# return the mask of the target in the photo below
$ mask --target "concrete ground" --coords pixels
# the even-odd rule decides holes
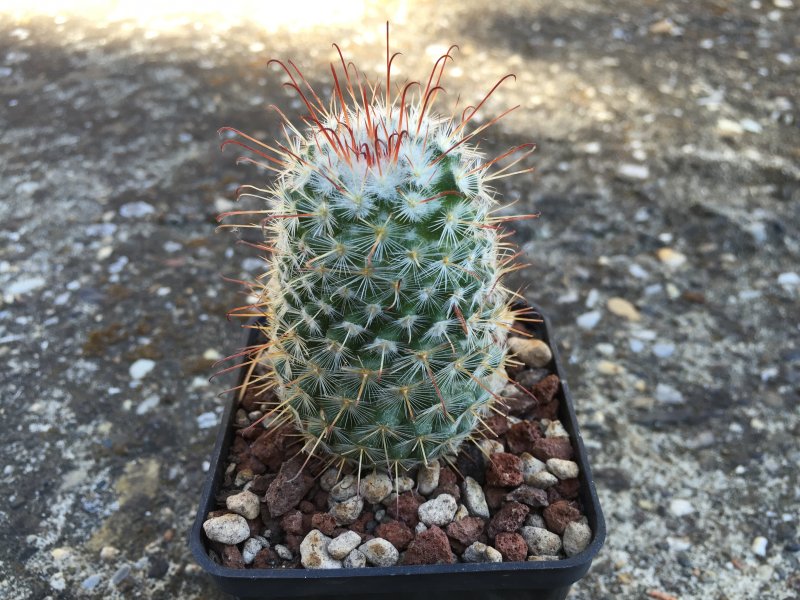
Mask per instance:
[[[800,137],[798,129],[800,10],[797,0],[545,2],[393,2],[362,5],[244,2],[217,14],[211,2],[83,2],[0,3],[0,460],[0,598],[223,598],[194,564],[186,545],[226,381],[208,383],[212,361],[241,345],[241,331],[223,315],[243,298],[221,275],[238,278],[258,271],[260,262],[227,233],[215,233],[214,214],[229,207],[237,182],[262,182],[264,174],[234,164],[235,153],[218,153],[216,127],[228,124],[268,138],[279,130],[267,103],[300,112],[267,59],[292,57],[323,90],[334,41],[370,75],[382,76],[384,20],[391,19],[398,77],[426,77],[431,61],[452,43],[460,45],[441,108],[461,97],[473,103],[509,70],[518,78],[491,97],[485,115],[521,103],[482,143],[489,153],[534,140],[536,173],[498,182],[498,189],[517,212],[542,211],[541,220],[518,223],[516,238],[531,265],[511,282],[552,316],[609,527],[608,543],[570,597],[576,600],[634,598],[723,600],[800,598],[799,392],[800,388]],[[191,8],[201,12],[193,17],[174,16]]]

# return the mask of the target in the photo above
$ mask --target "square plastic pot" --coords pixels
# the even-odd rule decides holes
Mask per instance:
[[[190,546],[197,561],[223,591],[239,598],[279,600],[294,598],[336,600],[565,600],[571,586],[585,575],[604,541],[606,530],[585,448],[580,434],[570,393],[547,318],[537,310],[543,322],[531,324],[529,330],[549,345],[553,354],[552,369],[561,381],[559,418],[570,436],[580,469],[580,498],[593,533],[592,541],[583,552],[575,556],[556,561],[477,564],[458,563],[450,565],[371,567],[356,569],[311,570],[303,569],[232,569],[216,563],[210,559],[202,526],[206,515],[217,508],[214,499],[220,488],[234,431],[232,424],[236,409],[235,393],[230,395],[222,418],[195,522],[190,534]],[[260,331],[251,328],[247,345],[253,345],[259,341]],[[244,375],[244,369],[240,369],[240,380]]]

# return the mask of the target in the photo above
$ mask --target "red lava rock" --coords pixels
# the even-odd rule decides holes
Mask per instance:
[[[580,480],[575,478],[560,481],[554,486],[547,491],[553,490],[559,494],[563,498],[573,500],[577,498],[580,490]]]
[[[298,507],[300,511],[306,514],[310,514],[316,511],[316,508],[314,504],[306,500],[304,500],[299,503]]]
[[[582,516],[576,502],[565,500],[558,500],[543,510],[543,516],[546,524],[549,530],[562,536],[567,525],[571,522],[579,520]]]
[[[517,533],[509,532],[498,533],[494,541],[494,546],[500,553],[503,557],[504,561],[512,562],[525,561],[527,556],[527,545],[523,537]]]
[[[294,553],[299,552],[300,546],[304,538],[304,535],[287,534],[286,536],[285,543],[286,547]]]
[[[260,550],[256,555],[252,564],[252,567],[258,569],[275,567],[280,564],[281,560],[275,552],[270,548]]]
[[[255,475],[261,475],[267,472],[267,467],[263,463],[253,456],[247,456],[245,460],[237,465],[237,472],[245,470],[249,470]]]
[[[492,487],[485,487],[483,490],[488,506],[492,511],[496,511],[502,506],[504,499],[508,492],[508,490],[504,488]]]
[[[357,533],[362,534],[362,539],[363,539],[366,529],[367,524],[374,519],[374,513],[367,511],[363,511],[359,516],[356,521],[349,525],[349,529]]]
[[[511,453],[520,454],[524,452],[530,452],[533,450],[534,442],[538,439],[542,437],[542,433],[536,424],[528,420],[524,420],[512,426],[506,434],[506,442]]]
[[[471,516],[452,522],[447,525],[446,532],[453,550],[458,553],[463,553],[464,550],[474,542],[479,540],[483,533],[485,525],[485,521],[478,517]]]
[[[411,528],[414,529],[419,521],[418,514],[419,505],[424,501],[423,497],[413,491],[409,491],[399,495],[394,501],[387,501],[386,508],[387,514],[394,519],[402,521]]]
[[[256,517],[258,518],[247,520],[248,526],[250,530],[250,537],[260,535],[263,529],[263,523],[260,517]]]
[[[539,508],[547,506],[549,504],[547,491],[524,484],[504,496],[506,500],[519,502],[534,508]]]
[[[532,387],[531,392],[536,397],[538,402],[533,408],[531,414],[534,418],[541,419],[547,418],[552,420],[557,418],[559,407],[559,402],[556,396],[558,391],[560,382],[556,375],[549,375]]]
[[[280,447],[280,443],[275,434],[261,436],[252,443],[250,447],[250,453],[265,465],[272,472],[278,471],[282,466],[285,456]]]
[[[494,539],[499,532],[515,532],[521,527],[530,511],[529,507],[523,504],[516,502],[509,502],[502,507],[492,518],[489,524],[488,531],[489,538]]]
[[[233,462],[239,462],[250,455],[250,446],[245,440],[238,436],[235,436],[230,449],[230,454]]]
[[[312,500],[317,510],[322,511],[327,510],[328,504],[329,493],[321,489],[314,494],[314,496]]]
[[[451,468],[447,467],[442,467],[440,471],[439,483],[439,487],[447,485],[456,484],[458,483],[458,478],[455,472]]]
[[[315,512],[311,517],[310,529],[317,529],[327,536],[333,536],[336,526],[335,518],[330,514],[326,512]]]
[[[267,432],[266,428],[265,430],[260,424],[258,425],[252,425],[236,431],[236,435],[251,443]]]
[[[557,458],[571,461],[574,457],[574,452],[569,438],[542,438],[535,441],[531,454],[542,461],[546,461],[552,458]]]
[[[235,569],[245,569],[245,564],[240,551],[236,545],[225,545],[223,549],[221,558],[224,566]]]
[[[281,528],[288,534],[302,535],[303,531],[303,514],[298,510],[294,509],[287,512],[281,519]]]
[[[487,436],[491,439],[496,439],[502,436],[508,431],[510,426],[506,417],[499,414],[493,413],[491,416],[482,418],[486,427],[485,427]]]
[[[408,565],[443,564],[452,564],[457,560],[451,550],[447,536],[443,530],[434,525],[425,531],[419,533],[409,545],[402,559],[402,563]]]
[[[299,504],[301,500],[313,485],[313,478],[304,473],[300,473],[302,462],[299,458],[282,465],[277,476],[270,485],[266,493],[266,503],[272,516],[277,517],[282,515]]]
[[[486,481],[488,485],[500,487],[516,487],[523,483],[523,478],[521,470],[522,466],[520,458],[512,454],[501,452],[492,454],[489,458],[489,465],[486,472]]]
[[[250,491],[259,496],[264,496],[270,484],[274,479],[277,476],[273,474],[266,474],[264,475],[258,475],[253,479],[251,484]]]
[[[390,521],[390,522],[379,524],[375,531],[377,536],[387,540],[397,549],[401,551],[406,549],[411,541],[414,539],[414,532],[404,523],[400,521]]]

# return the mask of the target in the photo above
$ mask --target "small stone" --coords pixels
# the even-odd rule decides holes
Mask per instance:
[[[523,363],[532,368],[542,368],[547,366],[552,359],[552,353],[548,345],[544,342],[538,339],[517,337],[508,337],[508,344],[510,349]]]
[[[204,532],[209,539],[227,545],[234,545],[242,542],[250,536],[250,528],[245,518],[237,514],[226,514],[221,516],[216,517],[206,520],[203,525]]]
[[[766,557],[768,545],[768,540],[762,536],[758,536],[753,539],[751,546],[751,551],[757,556],[762,557]]]
[[[503,444],[497,440],[483,439],[476,443],[483,454],[488,457],[496,453],[505,451]]]
[[[570,557],[580,553],[586,548],[591,540],[592,534],[591,530],[587,524],[580,521],[568,523],[563,534],[563,547],[567,556]]]
[[[581,328],[587,330],[591,330],[600,322],[602,315],[601,311],[596,311],[591,311],[581,314],[576,320],[576,324]]]
[[[339,474],[339,470],[335,468],[329,468],[322,474],[319,480],[319,484],[322,489],[327,492],[330,492],[331,488],[337,483]]]
[[[424,465],[419,468],[419,471],[417,476],[418,488],[419,493],[426,496],[435,490],[439,484],[441,466],[440,462],[437,460],[426,466]]]
[[[415,527],[419,521],[418,512],[422,497],[412,491],[408,491],[397,496],[395,500],[388,501],[385,505],[389,516],[405,523],[410,527]]]
[[[631,321],[641,321],[641,315],[631,302],[623,298],[617,297],[612,297],[607,302],[607,307],[610,312],[618,316]]]
[[[502,532],[498,533],[494,541],[494,545],[505,561],[514,562],[526,560],[528,549],[525,540],[520,534],[512,532]]]
[[[313,530],[306,535],[300,546],[301,563],[305,568],[312,569],[329,569],[342,567],[342,563],[329,555],[327,548],[331,540],[326,536],[317,530]],[[277,546],[275,551],[277,552]]]
[[[597,370],[600,374],[605,375],[612,375],[610,376],[619,375],[625,373],[625,368],[621,365],[617,363],[611,361],[605,360],[600,360],[597,364]]]
[[[452,521],[458,506],[456,500],[450,494],[442,494],[436,498],[428,501],[420,505],[418,509],[419,520],[429,526],[433,525],[444,526]]]
[[[486,480],[488,485],[500,487],[515,487],[523,483],[523,478],[521,470],[521,461],[519,457],[508,453],[495,453],[489,457],[489,465],[486,472]]]
[[[382,523],[376,528],[375,533],[378,537],[385,539],[390,542],[393,546],[399,550],[405,550],[414,537],[414,533],[404,522],[391,520],[393,521]]]
[[[92,590],[99,585],[102,580],[102,576],[98,574],[92,574],[83,580],[81,584],[81,588],[88,590]]]
[[[118,549],[112,546],[104,546],[100,552],[100,558],[105,561],[112,561],[117,559],[120,553]]]
[[[682,499],[673,499],[670,503],[669,511],[675,516],[680,517],[686,516],[693,513],[695,510],[692,504],[688,500]]]
[[[395,565],[398,561],[399,557],[399,551],[388,541],[379,537],[369,540],[361,545],[358,549],[365,557],[368,563],[377,567],[386,567]]]
[[[784,272],[778,275],[777,280],[778,284],[785,288],[800,287],[800,275],[794,272]]]
[[[464,504],[460,504],[454,516],[454,521],[460,520],[469,516],[469,511]]]
[[[349,474],[344,476],[341,480],[332,487],[329,492],[329,497],[335,501],[340,502],[356,496],[358,490],[357,479],[352,475]]]
[[[296,459],[282,465],[277,476],[269,486],[265,496],[265,500],[271,517],[279,517],[291,509],[296,507],[313,485],[313,478],[302,472],[302,460]]]
[[[373,504],[381,503],[392,491],[392,482],[388,474],[375,472],[368,475],[362,479],[361,486],[361,492],[368,503]]]
[[[237,546],[233,545],[226,545],[223,549],[221,555],[223,566],[234,569],[243,569],[246,567],[241,553]]]
[[[125,218],[140,218],[155,212],[155,208],[150,204],[143,201],[134,201],[122,205],[119,210],[120,215]]]
[[[462,556],[463,560],[468,563],[477,563],[502,562],[502,554],[495,549],[481,542],[473,542],[464,552]]]
[[[114,573],[110,581],[113,586],[117,586],[123,581],[130,575],[131,569],[129,565],[121,565]]]
[[[479,540],[484,530],[485,522],[482,518],[476,517],[468,517],[451,523],[446,527],[446,532],[451,541],[455,550],[459,550],[458,546],[460,545],[462,549]]]
[[[549,530],[559,535],[563,534],[566,527],[570,522],[581,520],[582,515],[574,502],[566,500],[557,500],[544,509],[542,514]]]
[[[250,564],[254,561],[255,557],[262,548],[263,546],[262,542],[258,538],[252,537],[247,539],[242,550],[242,557],[245,564]]]
[[[505,496],[505,501],[520,502],[530,507],[537,508],[547,507],[548,503],[547,494],[543,488],[539,488],[525,484],[523,484]]]
[[[680,404],[684,402],[684,396],[678,389],[666,384],[660,383],[656,385],[655,398],[658,402],[665,404]]]
[[[557,555],[537,555],[533,556],[529,556],[527,560],[531,562],[556,561],[560,561],[560,557]]]
[[[415,528],[415,534],[417,535],[425,531],[427,531],[428,527],[423,523],[422,522],[418,522]]]
[[[524,478],[546,469],[546,464],[528,453],[524,453],[520,455],[521,465],[521,470]]]
[[[29,293],[46,285],[46,280],[41,277],[32,277],[15,280],[4,289],[5,294],[12,296],[20,296]]]
[[[565,460],[574,460],[574,451],[568,438],[541,438],[536,441],[532,452],[533,456],[545,462],[552,458],[557,458]]]
[[[254,519],[260,515],[260,500],[256,495],[249,491],[246,491],[227,497],[226,502],[226,508],[248,519]]]
[[[364,501],[360,496],[354,496],[342,502],[334,502],[329,511],[338,525],[348,525],[357,520],[363,509]]]
[[[536,512],[531,512],[526,519],[525,524],[527,526],[540,528],[545,529],[547,528],[546,524],[542,515]]]
[[[506,440],[510,453],[519,454],[532,451],[536,440],[542,437],[542,433],[537,425],[527,419],[513,425],[506,434]]]
[[[316,512],[312,514],[311,521],[311,528],[320,530],[325,536],[332,536],[337,525],[333,516],[328,513]]]
[[[545,438],[569,438],[569,434],[563,426],[560,420],[554,420],[549,423],[546,428],[545,433]],[[523,474],[524,472],[524,466],[523,468]]]
[[[457,561],[450,548],[449,540],[443,530],[434,525],[425,531],[418,533],[407,549],[403,556],[402,563],[408,565],[441,564],[451,564]]]
[[[470,514],[487,519],[490,517],[489,509],[486,500],[484,492],[481,486],[476,480],[471,477],[467,476],[464,481],[462,488],[464,502]]]
[[[143,378],[152,371],[156,364],[153,360],[143,358],[135,361],[129,368],[129,374],[132,379],[138,380]]]
[[[648,179],[650,175],[649,169],[646,165],[642,165],[633,163],[622,163],[617,169],[617,175],[623,179],[640,181]]]
[[[350,552],[358,547],[362,542],[361,536],[357,533],[353,531],[346,531],[330,541],[327,547],[328,552],[331,557],[337,560],[344,560]]]
[[[669,247],[659,248],[657,252],[658,259],[667,266],[671,268],[677,268],[683,265],[686,261],[686,256],[683,254]]]
[[[561,480],[577,478],[579,473],[579,466],[573,461],[554,458],[546,461],[547,469],[559,479]]]
[[[557,484],[559,480],[556,476],[547,471],[539,471],[525,478],[525,483],[530,486],[544,490],[549,488]]]
[[[277,544],[274,546],[274,550],[279,557],[285,560],[291,560],[293,557],[292,551],[286,546],[281,544]]]
[[[362,552],[357,549],[353,549],[347,556],[343,562],[343,568],[362,568],[366,567],[367,560],[365,556]]]
[[[258,552],[252,563],[252,567],[257,569],[277,567],[280,563],[280,559],[273,549],[266,547]]]
[[[407,476],[401,476],[396,479],[394,483],[395,489],[399,495],[409,491],[414,487],[415,483],[413,479]]]
[[[490,539],[494,539],[499,532],[515,532],[521,527],[530,511],[529,507],[518,502],[511,501],[507,503],[494,515],[489,524],[488,531],[488,535]]]
[[[671,357],[675,350],[675,345],[671,343],[665,342],[660,342],[655,344],[654,343],[652,350],[654,355],[659,358],[666,358]]]
[[[556,534],[542,528],[525,526],[520,532],[527,545],[529,553],[534,556],[547,555],[557,555],[562,546],[561,538]]]

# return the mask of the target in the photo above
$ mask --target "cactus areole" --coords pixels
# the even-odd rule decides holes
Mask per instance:
[[[487,182],[520,172],[512,168],[534,150],[528,143],[487,161],[471,141],[513,108],[469,131],[469,127],[490,95],[509,75],[500,80],[482,101],[445,118],[434,113],[434,102],[442,91],[441,80],[454,47],[436,61],[427,80],[393,87],[387,28],[386,80],[370,85],[346,59],[331,65],[333,92],[325,104],[294,65],[276,61],[306,109],[299,128],[280,112],[286,139],[266,144],[231,128],[223,128],[224,143],[245,147],[252,156],[244,159],[277,173],[270,187],[242,186],[239,196],[255,197],[267,207],[223,214],[220,219],[246,216],[251,222],[226,223],[226,227],[252,227],[264,233],[259,244],[269,269],[249,285],[256,301],[231,313],[243,317],[263,316],[264,344],[247,350],[256,374],[244,383],[270,399],[265,417],[272,423],[293,422],[305,440],[304,451],[333,463],[385,469],[392,473],[455,454],[463,441],[475,437],[489,415],[498,390],[505,385],[506,335],[517,317],[509,304],[514,295],[501,284],[501,277],[514,268],[512,247],[503,241],[502,222],[536,215],[496,216],[497,202]]]

